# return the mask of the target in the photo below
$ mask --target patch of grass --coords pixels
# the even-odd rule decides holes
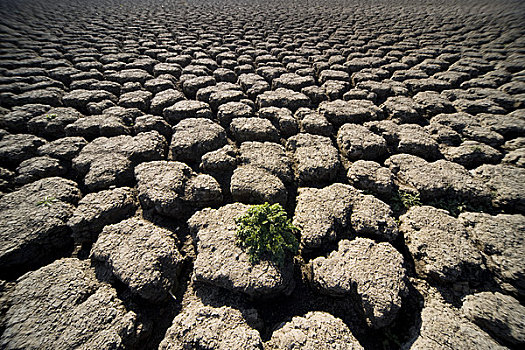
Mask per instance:
[[[37,202],[36,205],[39,206],[43,206],[50,207],[52,204],[57,202],[58,201],[57,199],[53,197],[45,196],[43,200]]]
[[[59,116],[56,114],[47,114],[46,116],[45,114],[45,118],[49,120],[52,120],[56,118],[57,117]]]
[[[422,205],[419,193],[414,193],[401,190],[398,190],[393,198],[393,202],[392,209],[397,212],[408,209],[413,206],[418,206]]]
[[[252,264],[257,264],[261,259],[269,260],[281,266],[284,264],[285,256],[290,253],[294,256],[297,252],[299,247],[299,243],[296,237],[300,232],[300,229],[292,224],[285,211],[280,204],[273,204],[265,203],[260,205],[253,205],[246,214],[235,219],[237,225],[236,240],[237,245],[246,250]]]

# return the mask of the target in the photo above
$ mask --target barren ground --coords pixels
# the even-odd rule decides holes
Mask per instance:
[[[0,349],[519,349],[525,342],[525,9],[523,1],[408,1],[225,0],[221,1],[1,0],[0,9]],[[301,231],[299,252],[279,266],[264,260],[254,265],[235,241],[235,219],[247,211],[250,204],[280,203]]]

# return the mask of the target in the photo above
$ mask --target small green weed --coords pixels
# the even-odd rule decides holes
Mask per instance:
[[[57,199],[53,197],[45,196],[43,200],[37,202],[36,205],[39,206],[43,206],[50,207],[52,204],[57,202]]]
[[[295,255],[299,247],[299,243],[295,236],[300,233],[300,229],[292,224],[281,205],[265,203],[260,205],[253,205],[246,214],[235,219],[237,225],[236,240],[237,245],[246,250],[250,258],[250,263],[255,264],[262,259],[267,259],[281,266],[284,264],[285,255],[288,253]]]
[[[414,193],[404,192],[400,192],[400,197],[403,204],[406,208],[409,208],[413,206],[420,206],[421,204],[419,193],[413,194]]]
[[[56,114],[47,114],[46,116],[45,114],[45,118],[49,120],[52,120],[56,118],[57,117],[59,116]]]
[[[393,198],[393,203],[392,207],[394,211],[398,212],[403,210],[408,209],[413,206],[418,206],[422,205],[419,193],[413,193],[401,190],[399,190]]]

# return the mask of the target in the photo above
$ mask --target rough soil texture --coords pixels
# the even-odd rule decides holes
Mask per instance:
[[[88,1],[1,0],[0,5],[0,315],[0,349],[333,349],[522,349],[525,338],[525,3],[518,0],[381,0],[370,2],[351,0],[250,0],[94,0]],[[279,265],[264,259],[255,264],[237,243],[235,219],[246,212],[252,204],[280,203],[299,230],[299,251]]]

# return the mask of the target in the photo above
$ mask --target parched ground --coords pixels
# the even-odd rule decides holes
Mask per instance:
[[[0,349],[519,349],[525,342],[525,12],[524,1],[460,1],[444,0],[404,1],[144,0],[119,1],[107,0],[1,0],[0,9]],[[279,265],[263,260],[255,265],[237,244],[235,219],[246,212],[251,204],[280,203],[300,230],[300,251]]]

